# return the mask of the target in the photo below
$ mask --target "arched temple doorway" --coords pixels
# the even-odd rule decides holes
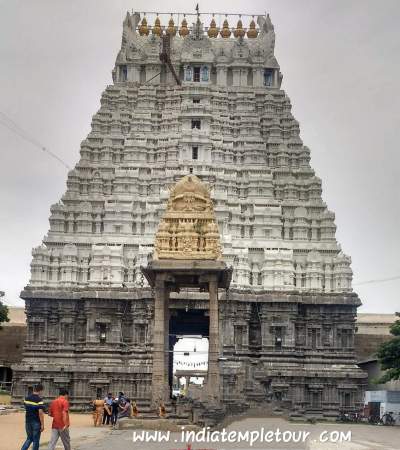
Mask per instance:
[[[203,388],[206,380],[206,375],[208,370],[209,328],[208,310],[196,309],[188,302],[184,308],[170,310],[169,334],[170,343],[169,354],[169,386],[172,397],[179,397],[181,396],[192,397],[188,391],[188,387],[191,381],[195,381],[199,388]],[[193,378],[197,380],[190,380]]]

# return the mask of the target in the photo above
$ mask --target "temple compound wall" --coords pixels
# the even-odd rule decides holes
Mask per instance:
[[[186,18],[172,16],[162,25],[159,17],[143,16],[128,13],[123,24],[122,42],[112,74],[114,82],[103,91],[100,108],[93,117],[91,131],[81,145],[80,160],[68,174],[66,193],[50,210],[50,228],[40,245],[32,250],[31,279],[20,296],[26,301],[28,332],[23,361],[14,367],[13,397],[17,402],[34,382],[43,381],[47,398],[54,395],[59,385],[70,388],[73,407],[82,407],[98,392],[123,390],[144,406],[151,403],[154,339],[154,292],[141,272],[154,254],[154,237],[166,208],[171,186],[190,173],[209,186],[223,262],[233,271],[229,289],[218,291],[220,400],[226,408],[273,402],[295,414],[312,413],[332,417],[341,409],[361,406],[364,375],[355,365],[354,340],[356,309],[361,303],[352,289],[351,257],[345,255],[336,239],[335,217],[322,199],[321,181],[310,166],[310,150],[301,142],[299,124],[292,115],[289,97],[281,87],[283,77],[274,54],[275,30],[268,15],[252,19],[238,18],[233,31],[226,17],[217,26],[216,19],[196,15],[193,24]],[[189,290],[171,294],[169,310],[189,307],[207,312],[209,305],[202,293]]]

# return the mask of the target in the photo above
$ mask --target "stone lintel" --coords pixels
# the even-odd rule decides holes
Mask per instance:
[[[207,283],[208,279],[216,276],[218,281],[218,288],[228,288],[231,280],[232,271],[223,261],[209,260],[185,260],[163,259],[153,261],[146,267],[140,267],[150,286],[155,287],[156,277],[161,275],[168,276],[168,274],[173,275],[175,284],[179,287],[193,286],[192,276],[198,277],[196,284]]]

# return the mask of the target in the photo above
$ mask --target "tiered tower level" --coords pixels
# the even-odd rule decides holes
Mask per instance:
[[[209,27],[201,14],[191,20],[177,15],[161,18],[128,13],[123,24],[122,44],[112,73],[113,83],[102,93],[100,110],[93,117],[91,131],[81,145],[79,162],[68,174],[67,189],[60,202],[51,207],[50,228],[41,245],[33,250],[30,282],[21,295],[26,301],[29,332],[24,363],[16,369],[15,396],[22,395],[25,387],[37,379],[44,380],[50,396],[59,384],[68,384],[76,403],[83,402],[98,390],[123,390],[145,402],[151,389],[151,356],[154,309],[152,293],[140,270],[154,249],[155,234],[166,207],[170,187],[191,172],[210,186],[219,231],[224,261],[233,268],[231,292],[220,294],[221,357],[222,398],[225,404],[259,402],[267,398],[287,402],[299,410],[337,411],[339,407],[352,407],[361,401],[360,373],[354,364],[353,343],[354,321],[359,299],[352,291],[351,259],[343,253],[335,237],[335,217],[321,198],[321,181],[310,166],[310,152],[299,137],[299,125],[292,115],[290,99],[281,88],[282,75],[274,54],[275,32],[269,16],[234,18],[207,18]],[[170,35],[169,64],[162,60],[163,35]],[[185,299],[195,307],[207,309],[206,302],[188,292]],[[235,28],[230,28],[227,20],[234,20]],[[120,375],[113,378],[116,364]]]

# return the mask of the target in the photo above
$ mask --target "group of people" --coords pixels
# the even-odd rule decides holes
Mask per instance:
[[[26,414],[26,419],[25,423],[27,438],[20,450],[28,450],[32,443],[32,450],[39,450],[41,433],[44,431],[44,413],[45,407],[42,396],[43,392],[43,386],[39,384],[33,387],[33,392],[25,398],[24,403]],[[48,446],[48,450],[54,450],[59,439],[61,439],[65,450],[71,450],[69,430],[70,423],[69,418],[69,394],[67,390],[62,388],[59,392],[59,396],[51,402],[48,410],[48,414],[52,419],[52,429],[50,441]]]
[[[129,398],[125,396],[123,392],[119,392],[118,397],[109,392],[105,398],[98,398],[92,402],[93,408],[93,418],[94,426],[109,425],[115,427],[118,419],[129,417],[138,417],[138,410],[136,402],[132,402]]]
[[[118,419],[138,417],[139,413],[138,408],[135,401],[131,401],[123,392],[119,392],[118,397],[109,392],[105,398],[98,398],[92,402],[94,426],[109,425],[115,427]],[[28,450],[32,443],[32,450],[39,450],[41,434],[44,430],[44,423],[45,405],[42,398],[43,392],[43,388],[42,384],[38,384],[33,388],[33,392],[25,398],[24,403],[26,414],[25,426],[27,438],[20,450]],[[69,392],[62,387],[59,391],[59,396],[51,402],[47,411],[49,416],[52,417],[52,429],[50,441],[46,450],[54,450],[59,439],[61,439],[65,450],[71,450],[69,430],[70,425],[69,414]],[[158,410],[159,415],[162,419],[166,417],[166,409],[165,405],[161,400]]]

